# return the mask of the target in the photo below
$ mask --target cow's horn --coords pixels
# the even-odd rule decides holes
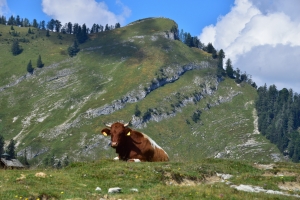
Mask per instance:
[[[108,126],[106,127],[111,128],[112,124],[113,123],[108,123],[110,124],[105,124],[105,126]]]
[[[128,123],[124,124],[124,127],[130,126],[128,125],[131,123],[131,119]]]

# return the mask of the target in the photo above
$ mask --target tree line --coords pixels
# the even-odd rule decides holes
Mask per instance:
[[[90,28],[86,27],[85,23],[82,26],[77,23],[72,24],[74,23],[68,22],[63,25],[60,21],[56,19],[52,19],[48,22],[47,23],[43,20],[39,22],[35,19],[31,22],[26,18],[21,18],[18,14],[15,18],[13,15],[7,20],[5,16],[0,16],[0,24],[7,25],[25,27],[32,27],[43,30],[48,30],[58,32],[60,32],[64,34],[72,34],[76,35],[82,31],[79,29],[83,29],[83,32],[90,33],[95,33],[112,30],[121,27],[120,23],[116,23],[115,25],[109,25],[107,24],[104,26],[97,24],[94,23],[92,27]]]
[[[299,162],[300,158],[300,139],[299,135],[300,121],[300,94],[294,93],[292,89],[288,89],[284,88],[282,90],[278,90],[275,85],[271,85],[268,89],[265,84],[264,86],[258,88],[258,98],[256,102],[256,106],[258,117],[258,127],[259,131],[269,139],[272,143],[276,144],[279,149],[284,155],[288,155],[292,160],[294,162]]]
[[[212,44],[213,43],[209,43],[206,45],[201,42],[197,36],[191,36],[190,32],[185,32],[182,28],[179,32],[179,30],[177,25],[173,25],[170,30],[170,32],[174,34],[174,39],[180,41],[186,45],[190,47],[198,48],[211,54],[213,59],[217,59],[217,74],[218,78],[222,79],[224,77],[228,77],[232,79],[235,79],[235,82],[239,84],[243,82],[247,83],[254,87],[254,88],[258,88],[257,87],[256,83],[252,81],[251,76],[245,72],[242,73],[240,69],[236,67],[236,70],[234,70],[230,58],[227,59],[225,63],[225,70],[223,65],[225,57],[225,53],[223,49],[217,50],[216,50]]]

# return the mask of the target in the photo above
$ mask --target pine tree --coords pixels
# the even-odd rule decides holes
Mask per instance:
[[[36,28],[38,28],[38,23],[36,19],[33,19],[33,21],[32,26]]]
[[[222,48],[219,52],[217,57],[218,57],[217,73],[217,75],[219,78],[226,75],[225,72],[224,68],[223,67],[223,59],[225,58],[225,54]]]
[[[213,43],[208,43],[207,47],[206,48],[207,53],[214,53],[212,52],[216,51],[212,44]]]
[[[40,54],[37,61],[37,66],[38,68],[42,68],[44,65],[42,62]]]
[[[73,26],[71,22],[68,22],[67,27],[67,33],[72,34],[73,30],[72,32],[73,29]]]
[[[80,50],[78,44],[76,40],[75,39],[73,45],[68,48],[68,53],[70,57],[76,56],[76,55]]]
[[[12,139],[11,138],[9,145],[7,147],[7,153],[9,154],[10,158],[11,159],[15,159],[15,141]]]
[[[54,22],[55,30],[56,32],[60,32],[60,30],[62,26],[60,21],[59,20],[55,20]]]
[[[106,24],[105,29],[105,31],[109,31],[110,30],[108,24]]]
[[[52,19],[47,23],[47,29],[53,31],[55,26],[55,21],[56,20]]]
[[[0,157],[4,152],[4,146],[5,142],[3,137],[4,136],[0,135]]]
[[[229,78],[234,78],[233,73],[233,68],[231,62],[231,60],[229,59],[227,59],[226,64],[225,68],[226,66],[226,73]]]
[[[120,23],[116,23],[115,26],[116,29],[121,27]]]
[[[31,60],[30,60],[27,66],[27,70],[30,74],[31,73],[35,70],[34,69],[32,66]]]
[[[22,51],[22,49],[20,48],[18,40],[14,40],[11,48],[12,54],[15,56],[21,53]]]
[[[234,72],[235,78],[235,82],[239,84],[240,82],[241,84],[241,80],[240,77],[241,77],[240,73],[240,69],[238,67]]]

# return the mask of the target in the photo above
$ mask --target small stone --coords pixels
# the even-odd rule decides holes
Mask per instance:
[[[138,189],[137,188],[133,188],[129,190],[132,192],[138,192]]]
[[[101,191],[101,188],[100,187],[96,187],[95,191]]]
[[[115,188],[110,188],[108,189],[108,193],[120,193],[121,192],[121,188],[117,187],[113,187]]]

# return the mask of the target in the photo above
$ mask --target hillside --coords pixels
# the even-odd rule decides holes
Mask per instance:
[[[28,29],[15,27],[15,31],[20,33],[18,39],[25,38],[30,42],[20,43],[24,51],[20,55],[14,56],[10,52],[13,36],[9,34],[11,27],[0,25],[1,62],[0,69],[0,132],[8,142],[12,138],[17,141],[18,156],[22,157],[26,149],[27,157],[32,164],[41,164],[46,157],[55,155],[56,161],[62,160],[67,156],[73,161],[111,158],[115,156],[114,150],[109,147],[109,139],[99,134],[105,123],[118,121],[127,122],[132,118],[132,127],[146,133],[168,152],[172,161],[194,161],[208,157],[270,162],[284,160],[277,148],[257,132],[254,102],[257,96],[255,89],[246,84],[237,85],[233,80],[227,79],[220,81],[216,76],[216,62],[210,55],[200,49],[190,48],[175,39],[169,31],[175,22],[164,18],[150,18],[132,23],[128,26],[113,30],[89,35],[89,40],[80,46],[81,51],[74,57],[68,57],[67,49],[73,42],[75,36],[51,32],[48,38],[44,30],[33,30],[35,34],[27,34]],[[25,68],[31,58],[34,67],[39,54],[45,64],[44,68],[34,70],[34,74],[28,74]]]

